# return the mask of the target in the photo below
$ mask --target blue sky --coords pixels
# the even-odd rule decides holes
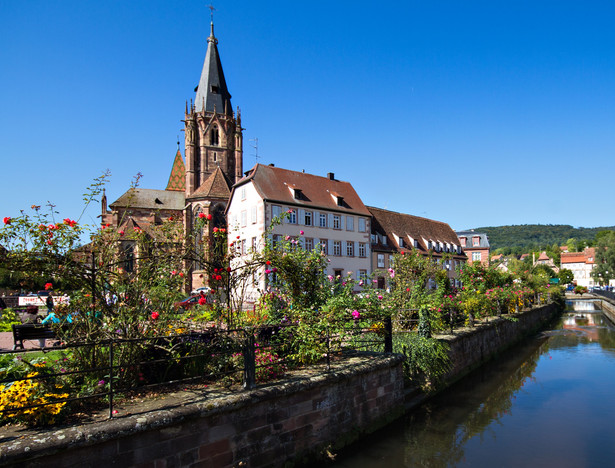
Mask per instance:
[[[513,224],[569,224],[588,227],[615,225],[613,194],[615,159],[615,5],[606,1],[498,1],[373,2],[359,1],[301,2],[217,1],[214,20],[219,49],[233,105],[241,107],[244,132],[244,170],[256,163],[252,139],[258,138],[259,162],[322,175],[333,171],[338,179],[350,181],[366,204],[447,222],[454,229]],[[0,217],[13,216],[35,204],[55,203],[62,217],[78,217],[85,188],[107,168],[113,175],[106,191],[111,202],[122,195],[137,172],[143,173],[142,188],[165,188],[180,135],[185,101],[193,98],[204,58],[209,27],[208,2],[192,0],[21,1],[0,3],[0,148],[3,169],[0,184]],[[88,210],[83,222],[96,222],[99,204]]]

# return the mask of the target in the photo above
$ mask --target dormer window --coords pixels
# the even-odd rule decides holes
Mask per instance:
[[[415,248],[418,248],[419,244],[418,245],[418,240],[416,239],[414,239],[413,244]]]
[[[302,190],[298,188],[294,188],[293,191],[293,195],[295,199],[300,200],[302,199]]]
[[[210,133],[210,141],[212,146],[218,146],[219,144],[219,135],[218,126],[214,125]]]
[[[337,200],[336,201],[338,206],[344,206],[344,201],[343,197],[339,196],[336,196]]]
[[[403,248],[404,246],[404,239],[400,237],[398,243],[400,248]]]
[[[211,85],[211,93],[214,94],[219,94],[219,87],[216,85]]]

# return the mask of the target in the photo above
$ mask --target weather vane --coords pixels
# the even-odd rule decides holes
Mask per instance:
[[[210,8],[210,14],[212,24],[213,22],[213,12],[216,11],[216,10],[213,5],[209,4],[211,5],[208,5],[209,10]]]

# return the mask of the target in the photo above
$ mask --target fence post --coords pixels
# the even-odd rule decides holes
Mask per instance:
[[[330,371],[331,366],[330,365],[330,355],[331,351],[330,346],[330,328],[328,325],[326,328],[326,367],[327,371]]]
[[[255,340],[253,331],[250,329],[245,330],[246,336],[244,342],[243,349],[244,365],[243,388],[248,390],[254,388],[255,384],[256,376],[255,349]]]
[[[385,353],[392,353],[393,351],[392,334],[392,321],[391,316],[387,316],[385,319],[384,325],[385,329],[385,340],[384,345],[385,349]]]
[[[113,346],[113,340],[111,340],[109,344],[109,418],[113,418],[113,391],[114,393],[113,384],[114,377],[113,372],[113,363],[114,359]]]

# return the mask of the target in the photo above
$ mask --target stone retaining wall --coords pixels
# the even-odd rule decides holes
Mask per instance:
[[[86,425],[34,433],[8,441],[0,436],[0,464],[11,466],[42,466],[83,467],[114,466],[164,467],[185,466],[220,467],[235,466],[255,467],[280,466],[290,459],[300,461],[314,459],[328,447],[350,442],[366,432],[370,432],[385,425],[403,413],[403,382],[402,357],[398,355],[349,358],[335,365],[331,372],[307,376],[294,376],[282,384],[215,398],[204,398],[186,405]]]
[[[520,340],[543,327],[561,311],[555,304],[550,304],[538,307],[515,314],[512,319],[504,318],[494,318],[475,327],[457,330],[455,335],[438,336],[439,339],[447,343],[450,347],[449,355],[451,359],[451,368],[445,378],[448,384],[460,379],[468,373],[501,352],[513,345]]]

